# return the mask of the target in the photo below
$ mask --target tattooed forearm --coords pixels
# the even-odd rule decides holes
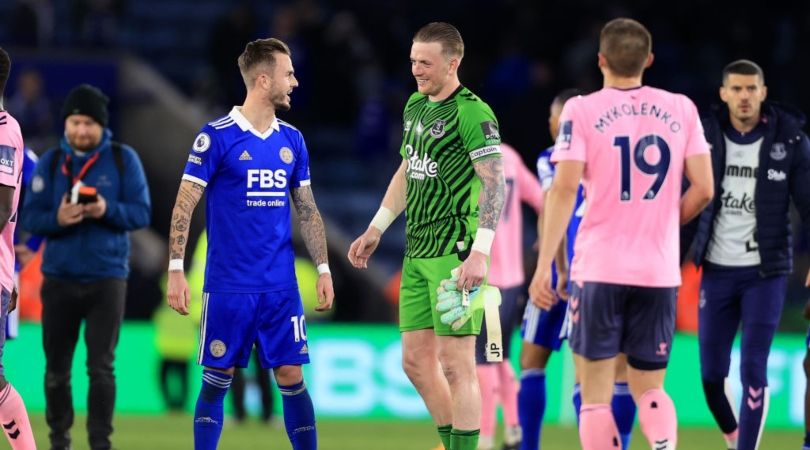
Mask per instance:
[[[198,184],[189,181],[183,180],[178,191],[176,202],[173,210],[170,228],[169,242],[170,248],[170,259],[184,259],[191,218],[193,211],[203,194],[205,188]]]
[[[475,171],[482,183],[483,187],[479,200],[479,219],[478,224],[479,228],[495,229],[500,217],[501,211],[504,205],[505,187],[502,158],[497,157],[487,159],[474,164]]]
[[[328,263],[327,248],[324,225],[322,218],[317,208],[310,185],[298,188],[292,189],[292,199],[298,213],[302,236],[308,251],[316,265],[324,264]]]

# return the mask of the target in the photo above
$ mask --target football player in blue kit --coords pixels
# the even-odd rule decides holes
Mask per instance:
[[[290,94],[297,85],[288,45],[272,38],[249,42],[237,62],[247,88],[245,104],[233,108],[229,114],[204,126],[194,141],[184,172],[171,220],[169,272],[167,294],[169,305],[181,314],[188,314],[190,295],[183,267],[191,215],[203,192],[207,190],[206,223],[208,242],[198,363],[204,366],[202,387],[197,402],[194,420],[194,450],[216,449],[223,425],[223,400],[231,383],[234,367],[245,367],[255,344],[262,367],[273,369],[282,397],[285,427],[294,450],[315,450],[317,443],[313,405],[303,379],[302,364],[309,363],[305,317],[294,269],[294,258],[290,222],[290,199],[297,209],[302,238],[319,271],[317,286],[319,310],[331,309],[334,295],[323,222],[314,200],[310,184],[308,152],[300,130],[277,118],[276,113],[290,109]]]

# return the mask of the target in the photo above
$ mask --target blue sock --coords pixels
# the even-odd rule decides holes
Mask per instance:
[[[536,450],[539,448],[542,423],[546,405],[545,370],[540,368],[526,369],[521,372],[520,388],[518,394],[518,413],[519,423],[522,430],[522,435],[521,450]]]
[[[217,371],[204,370],[201,390],[196,404],[193,429],[194,433],[194,450],[216,450],[223,426],[223,401],[232,380],[232,376]]]
[[[614,417],[620,436],[622,443],[622,449],[628,449],[631,436],[636,413],[636,405],[633,399],[626,382],[622,383],[617,382],[614,386],[613,396],[611,406]]]
[[[283,410],[285,426],[288,436],[294,450],[317,450],[317,437],[313,404],[310,396],[303,381],[296,384],[288,386],[278,385],[282,398]]]
[[[577,424],[579,425],[580,417],[580,411],[582,403],[580,385],[579,383],[576,383],[573,390],[572,399],[573,406],[575,411]]]
[[[810,449],[810,431],[808,431],[805,433],[804,444],[804,450],[809,449]]]

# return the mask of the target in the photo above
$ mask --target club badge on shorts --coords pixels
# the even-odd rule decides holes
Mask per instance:
[[[209,351],[213,357],[219,358],[223,356],[226,352],[227,348],[224,342],[220,340],[216,339],[210,342]]]

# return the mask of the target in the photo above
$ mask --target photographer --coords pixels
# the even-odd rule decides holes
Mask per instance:
[[[115,398],[114,353],[124,312],[130,245],[128,232],[148,225],[150,218],[149,192],[141,163],[133,148],[112,141],[108,123],[107,97],[97,88],[85,84],[74,88],[66,98],[61,115],[65,122],[65,131],[59,147],[49,150],[41,157],[27,194],[21,219],[23,228],[47,238],[42,267],[44,278],[41,294],[43,306],[42,316],[43,344],[46,357],[45,389],[46,393],[46,419],[50,429],[50,442],[53,449],[70,449],[70,430],[74,417],[70,379],[72,361],[81,325],[85,321],[84,339],[87,346],[87,366],[89,381],[87,428],[91,450],[109,449]]]

